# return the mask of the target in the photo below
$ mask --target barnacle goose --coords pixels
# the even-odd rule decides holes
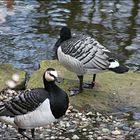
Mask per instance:
[[[57,57],[61,64],[70,71],[76,73],[79,79],[80,83],[79,88],[72,94],[76,94],[83,91],[83,76],[85,73],[89,73],[93,74],[93,79],[91,84],[90,85],[91,88],[94,87],[95,80],[96,74],[97,73],[101,71],[109,70],[113,71],[117,73],[123,73],[128,71],[129,70],[128,67],[119,64],[119,63],[114,57],[113,53],[112,53],[93,38],[84,34],[77,35],[73,35],[72,37],[70,29],[67,27],[62,27],[61,31],[60,32],[60,37],[57,41],[55,45],[55,49],[56,51]]]
[[[44,87],[45,88],[39,88],[33,89],[29,91],[29,90],[24,91],[19,94],[11,99],[5,101],[5,100],[0,102],[0,121],[14,126],[15,127],[17,127],[19,133],[28,139],[32,139],[26,135],[25,135],[24,131],[27,129],[31,129],[32,138],[34,139],[35,137],[34,133],[35,127],[46,126],[46,125],[55,121],[59,118],[64,115],[68,107],[69,101],[69,99],[67,93],[60,88],[55,84],[55,82],[57,78],[57,71],[56,71],[52,68],[48,68],[44,73],[43,77]]]

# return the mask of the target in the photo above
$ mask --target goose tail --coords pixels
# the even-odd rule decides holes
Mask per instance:
[[[117,60],[112,60],[114,61],[111,61],[108,69],[116,73],[121,74],[129,71],[129,68],[128,67],[124,65],[120,65],[119,62],[115,61]]]

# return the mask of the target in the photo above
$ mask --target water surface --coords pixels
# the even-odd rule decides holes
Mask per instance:
[[[121,1],[115,0],[106,0],[102,1],[98,0],[76,0],[51,0],[47,1],[35,0],[29,0],[31,1],[24,0],[20,1],[16,0],[13,1],[12,9],[7,8],[3,0],[1,0],[0,4],[0,63],[11,63],[16,67],[25,70],[29,73],[31,73],[36,70],[39,66],[39,62],[44,59],[52,59],[53,53],[54,55],[53,48],[56,41],[59,36],[59,31],[62,26],[69,26],[73,32],[83,32],[97,39],[101,43],[108,48],[116,53],[123,54],[128,59],[123,62],[131,67],[131,68],[136,70],[140,68],[140,24],[139,26],[140,20],[140,3],[136,0],[125,0]]]

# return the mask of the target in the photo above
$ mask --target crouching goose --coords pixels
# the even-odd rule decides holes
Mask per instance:
[[[19,133],[28,139],[34,139],[35,137],[34,133],[35,127],[46,126],[46,125],[55,121],[59,118],[64,115],[68,107],[69,101],[67,93],[58,87],[55,83],[55,81],[57,77],[57,72],[52,68],[48,68],[44,73],[43,77],[44,87],[45,88],[39,88],[33,89],[29,91],[24,91],[22,92],[18,95],[9,100],[3,101],[0,102],[0,121],[14,126],[17,127]],[[23,132],[27,129],[31,129],[32,138],[29,137]]]
[[[113,71],[117,73],[123,73],[128,71],[129,70],[128,67],[124,66],[125,65],[120,65],[118,61],[114,58],[113,53],[112,53],[98,42],[95,39],[83,34],[79,35],[73,35],[72,37],[70,29],[67,27],[62,27],[61,31],[60,32],[60,37],[57,41],[55,45],[55,49],[57,54],[57,57],[61,64],[67,69],[72,72],[76,73],[79,79],[80,83],[79,88],[75,90],[76,91],[72,94],[76,94],[83,91],[83,76],[85,73],[89,73],[93,74],[93,79],[91,84],[90,85],[91,88],[94,87],[95,80],[96,74],[97,73],[101,71],[109,70]]]

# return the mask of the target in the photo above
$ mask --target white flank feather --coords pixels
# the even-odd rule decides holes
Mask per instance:
[[[15,123],[16,123],[18,127],[25,129],[31,129],[36,127],[45,126],[55,121],[56,121],[56,120],[51,111],[50,104],[49,100],[47,98],[37,109],[33,111],[23,115],[19,115],[15,117]]]
[[[115,61],[110,63],[109,68],[114,68],[119,67],[119,63],[115,60]]]

